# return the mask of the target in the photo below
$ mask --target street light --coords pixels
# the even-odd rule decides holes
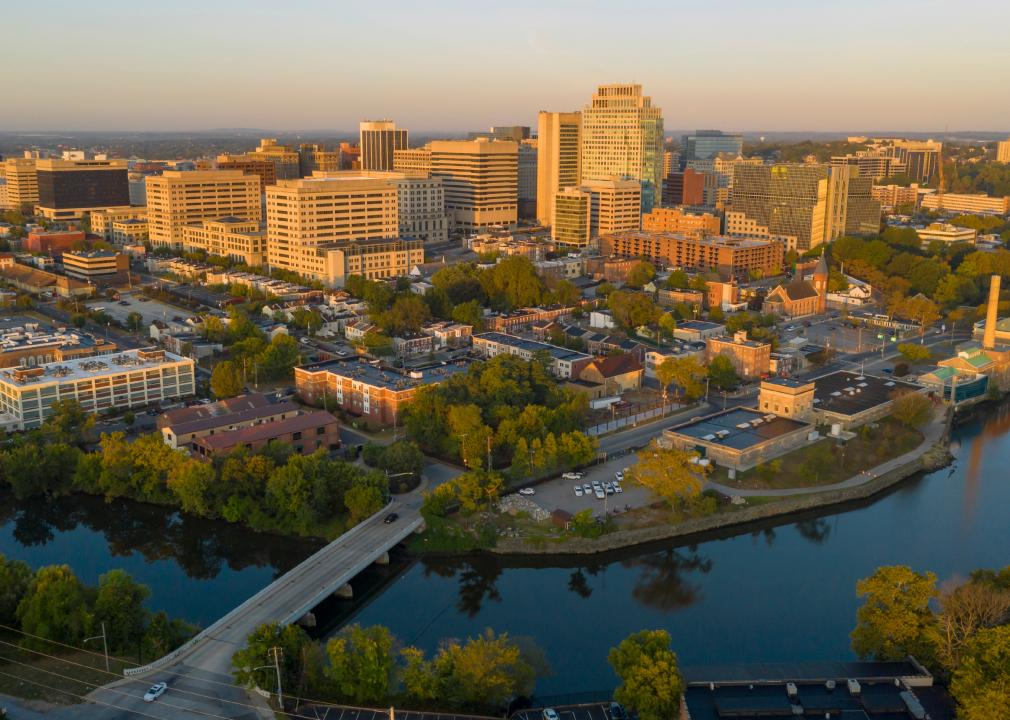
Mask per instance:
[[[101,634],[93,637],[85,638],[82,642],[86,642],[94,640],[101,639],[103,643],[103,648],[105,660],[106,671],[110,671],[109,658],[107,646],[106,627],[104,622],[101,623],[102,632]]]

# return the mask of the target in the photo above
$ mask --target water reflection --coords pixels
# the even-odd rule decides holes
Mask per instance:
[[[711,560],[697,553],[696,548],[671,549],[624,561],[622,565],[626,568],[638,571],[632,590],[632,597],[644,605],[665,612],[671,612],[691,605],[700,599],[700,585],[688,580],[686,576],[696,573],[707,574],[712,570],[713,564]]]
[[[800,536],[816,544],[823,544],[830,537],[831,527],[826,518],[820,517],[803,520],[796,523],[795,527]]]
[[[238,526],[186,516],[162,507],[119,500],[106,503],[102,499],[88,496],[76,496],[53,499],[34,497],[16,502],[7,495],[0,498],[0,525],[12,524],[11,536],[23,548],[40,548],[56,540],[57,535],[72,532],[81,527],[103,535],[110,557],[127,557],[137,552],[149,563],[173,559],[190,579],[205,580],[216,578],[225,566],[234,572],[253,567],[273,567],[275,578],[322,545],[318,541],[295,540],[254,533]]]

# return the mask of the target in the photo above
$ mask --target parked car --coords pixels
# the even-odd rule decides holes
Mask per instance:
[[[592,494],[592,487],[587,483],[586,483],[582,485],[583,494],[588,495]]]
[[[534,489],[530,487],[519,489],[518,494],[525,496],[533,496],[535,493]]]
[[[597,486],[594,491],[595,497],[598,499],[604,499],[606,495],[604,490],[601,486]]]
[[[615,493],[614,488],[612,484],[608,483],[605,487],[606,496],[607,495],[612,495]]]
[[[628,720],[628,716],[623,706],[616,702],[611,702],[607,709],[607,716],[608,720]]]
[[[581,477],[581,473],[571,472],[567,472],[562,475],[562,479],[571,480],[579,480]]]
[[[615,483],[613,486],[614,488],[615,493],[619,494],[623,493],[623,489],[620,485]]]
[[[168,685],[164,682],[159,682],[149,688],[143,697],[144,702],[153,702],[166,692]]]
[[[615,476],[616,480],[620,482],[624,480],[624,472],[622,471],[616,471]]]
[[[574,488],[574,493],[576,497],[582,497],[584,493],[582,487],[579,485],[575,485]]]
[[[543,720],[559,720],[559,716],[555,709],[549,708],[545,708],[542,713]]]

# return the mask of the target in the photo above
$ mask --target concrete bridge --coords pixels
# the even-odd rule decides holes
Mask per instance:
[[[423,528],[423,520],[416,504],[394,499],[380,511],[343,534],[218,620],[173,652],[145,666],[128,669],[123,673],[129,677],[145,674],[183,661],[206,671],[230,674],[232,654],[243,646],[248,635],[261,624],[275,621],[285,625],[296,622],[327,597],[335,593],[347,595],[350,580],[374,562],[388,562],[388,551],[414,533]],[[396,521],[386,524],[385,519],[392,511],[400,515]]]

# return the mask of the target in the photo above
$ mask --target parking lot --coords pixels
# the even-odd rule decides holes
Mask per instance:
[[[595,515],[603,516],[605,508],[609,513],[624,511],[627,505],[633,508],[649,505],[656,500],[651,492],[629,481],[620,482],[623,492],[607,496],[603,499],[597,499],[592,492],[592,482],[596,480],[603,484],[614,481],[615,473],[631,466],[636,460],[635,455],[628,455],[583,469],[584,475],[579,481],[558,478],[546,481],[534,486],[535,493],[530,499],[549,512],[560,508],[573,515],[588,508],[593,509]],[[590,485],[591,490],[588,495],[576,496],[573,489],[576,484],[581,485]]]
[[[129,304],[123,305],[118,301],[103,299],[88,303],[89,307],[93,309],[102,308],[106,313],[125,326],[128,317],[131,312],[138,312],[143,316],[145,329],[155,320],[171,320],[175,317],[183,318],[190,317],[193,313],[186,309],[174,306],[149,298],[145,301],[139,301],[137,297],[147,297],[138,291],[131,293],[122,293],[122,301]]]
[[[558,720],[611,720],[608,710],[610,703],[594,703],[577,705],[557,706],[553,708],[558,716]],[[543,709],[528,709],[517,712],[511,716],[511,720],[544,720]]]

